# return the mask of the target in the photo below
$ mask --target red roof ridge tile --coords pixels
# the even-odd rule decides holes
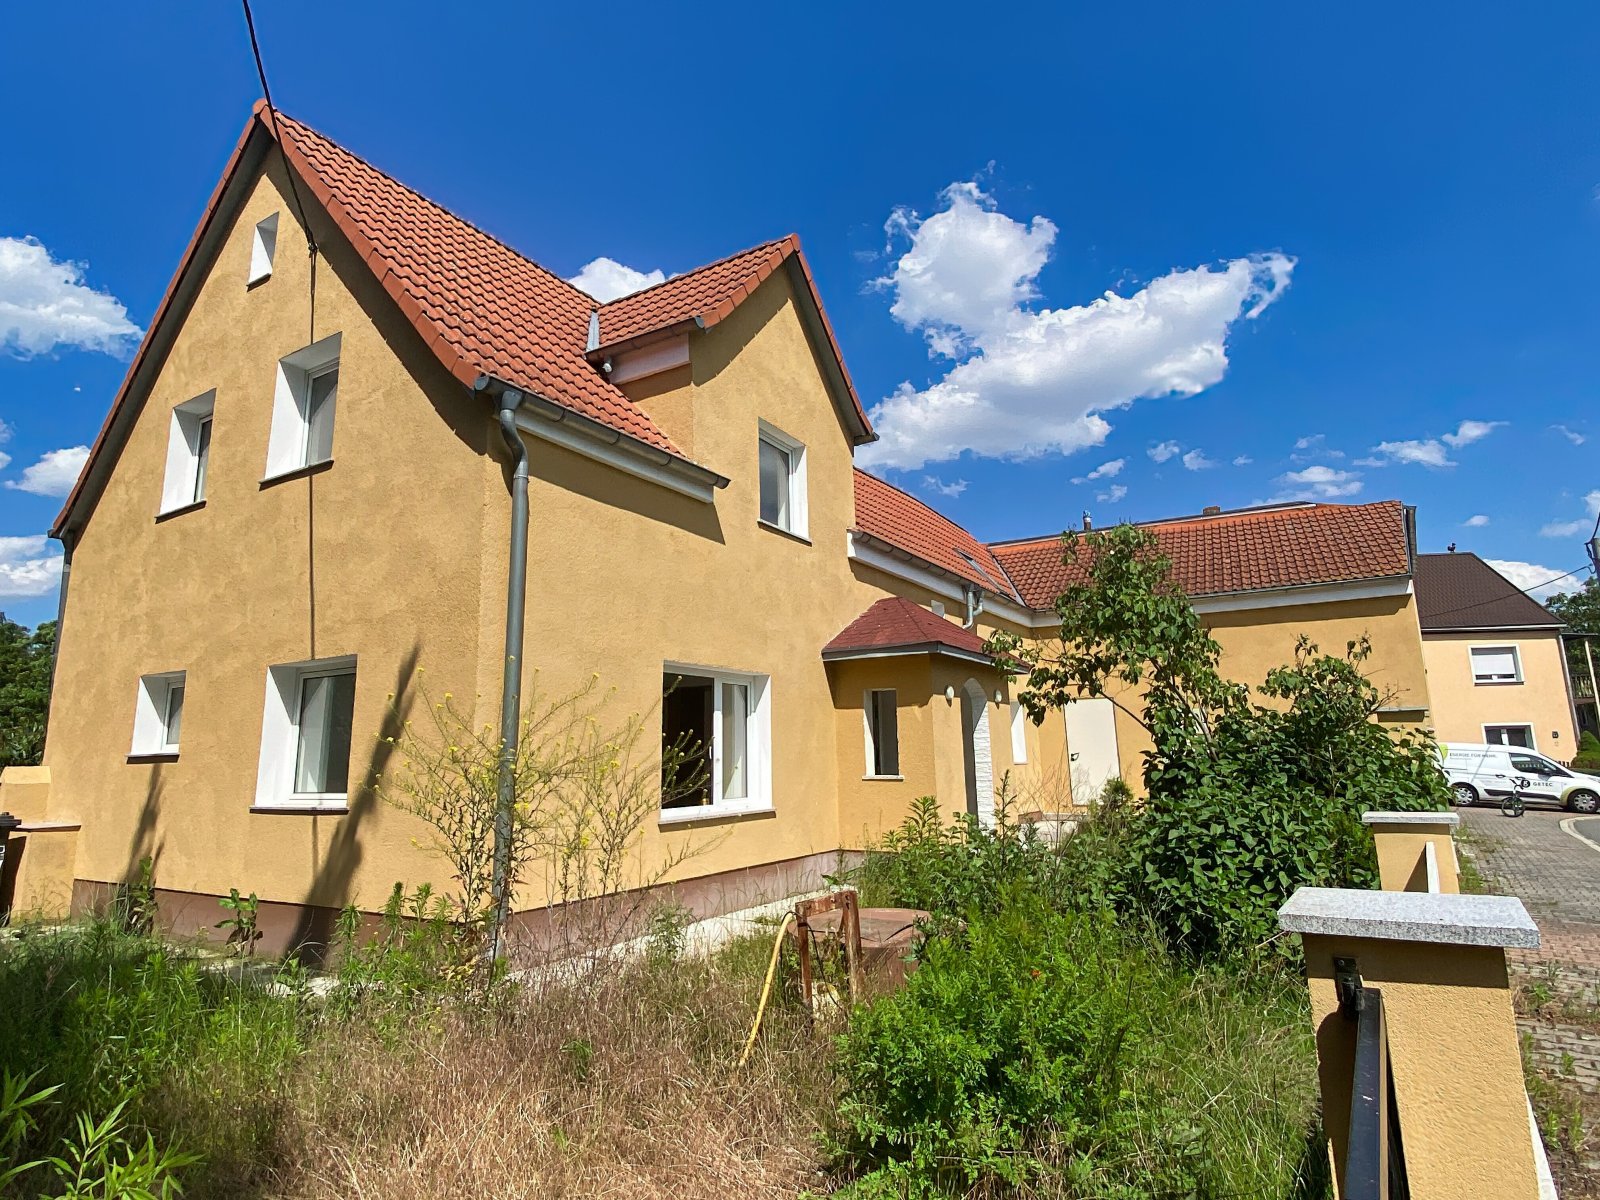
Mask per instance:
[[[711,271],[745,255],[749,255],[768,248],[776,248],[787,242],[793,242],[798,248],[798,236],[792,232],[781,237],[770,239],[724,255],[717,259],[670,276],[658,282],[603,302],[595,301],[596,309],[604,316],[605,308],[627,301],[633,300],[699,273]]]

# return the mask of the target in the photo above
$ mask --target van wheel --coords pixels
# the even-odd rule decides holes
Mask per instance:
[[[1456,783],[1452,788],[1455,804],[1460,807],[1471,807],[1478,801],[1478,793],[1472,785],[1465,783]]]
[[[1600,795],[1588,790],[1580,790],[1572,794],[1568,799],[1567,806],[1571,811],[1582,814],[1593,814],[1600,811]]]

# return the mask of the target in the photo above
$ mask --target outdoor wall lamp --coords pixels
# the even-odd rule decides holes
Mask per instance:
[[[955,697],[955,690],[953,685],[947,685],[944,692],[947,702],[953,702]]]

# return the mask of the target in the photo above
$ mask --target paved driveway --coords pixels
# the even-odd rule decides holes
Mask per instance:
[[[1467,847],[1494,891],[1520,897],[1540,927],[1544,943],[1540,951],[1527,953],[1528,960],[1556,960],[1600,969],[1600,851],[1562,829],[1563,822],[1570,821],[1573,830],[1600,846],[1600,816],[1575,818],[1561,810],[1529,807],[1522,818],[1505,818],[1496,807],[1481,806],[1459,810]]]

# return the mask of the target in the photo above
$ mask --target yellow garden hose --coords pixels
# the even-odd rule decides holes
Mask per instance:
[[[753,1025],[738,1064],[741,1069],[748,1060],[756,1040],[770,995],[781,951],[783,939],[790,924],[796,920],[793,912],[788,912],[781,923],[773,947],[771,956]]]

